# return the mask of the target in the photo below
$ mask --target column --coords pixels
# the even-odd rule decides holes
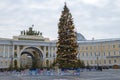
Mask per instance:
[[[17,57],[20,58],[20,54],[18,53],[20,52],[20,48],[21,47],[17,46]]]
[[[56,55],[57,47],[55,47],[55,59],[57,55],[57,53]]]
[[[4,46],[3,53],[3,57],[5,57],[5,44]]]
[[[50,56],[50,46],[48,46],[48,59]]]
[[[43,66],[46,67],[46,46],[44,46],[44,50],[43,57]]]
[[[18,65],[17,63],[18,67],[20,67],[20,55],[21,57],[20,52],[20,48],[18,44],[17,47],[17,60],[16,58]]]
[[[14,45],[12,45],[12,55],[14,59]]]
[[[44,49],[43,58],[46,58],[46,46],[44,46]]]
[[[51,47],[51,56],[53,60],[53,47]]]
[[[9,56],[10,52],[10,46],[8,46],[8,55],[6,56],[10,57],[10,54]]]
[[[54,53],[53,48],[55,47],[51,46],[51,64],[52,64],[54,60],[53,53]]]

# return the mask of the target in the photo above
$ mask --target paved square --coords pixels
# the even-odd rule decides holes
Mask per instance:
[[[17,74],[19,75],[7,73],[6,72],[2,73],[1,71],[0,76],[0,80],[120,80],[120,70],[116,69],[117,70],[110,69],[108,70],[103,70],[102,72],[100,71],[93,71],[81,72],[80,76],[64,76],[60,75],[56,76],[44,76],[36,75],[32,76],[28,75],[28,76]]]

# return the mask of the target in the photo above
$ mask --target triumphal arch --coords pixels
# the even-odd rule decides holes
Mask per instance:
[[[56,42],[54,41],[50,41],[49,38],[47,38],[43,37],[41,32],[39,31],[37,31],[33,30],[33,26],[31,27],[27,30],[23,30],[19,36],[13,36],[13,39],[0,39],[0,52],[3,54],[0,54],[0,56],[2,56],[1,60],[0,61],[0,68],[8,68],[11,64],[14,67],[16,64],[18,68],[19,67],[46,67],[50,66],[50,65],[54,60],[56,56]]]

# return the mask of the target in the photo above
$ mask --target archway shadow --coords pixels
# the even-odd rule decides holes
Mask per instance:
[[[31,63],[32,66],[29,68],[38,68],[42,67],[43,63],[43,57],[42,53],[38,48],[34,47],[28,47],[24,49],[21,53],[21,58],[22,56],[22,55],[26,54],[31,57],[32,61],[32,65]]]

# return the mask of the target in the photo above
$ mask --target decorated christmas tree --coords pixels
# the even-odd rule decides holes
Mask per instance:
[[[64,10],[63,9],[62,14],[59,20],[58,27],[58,35],[57,50],[57,54],[56,63],[59,64],[60,69],[61,68],[76,68],[77,66],[77,61],[78,63],[77,57],[78,49],[77,40],[77,36],[75,30],[74,24],[73,23],[73,19],[71,13],[70,13],[68,8],[67,7],[65,3]]]

